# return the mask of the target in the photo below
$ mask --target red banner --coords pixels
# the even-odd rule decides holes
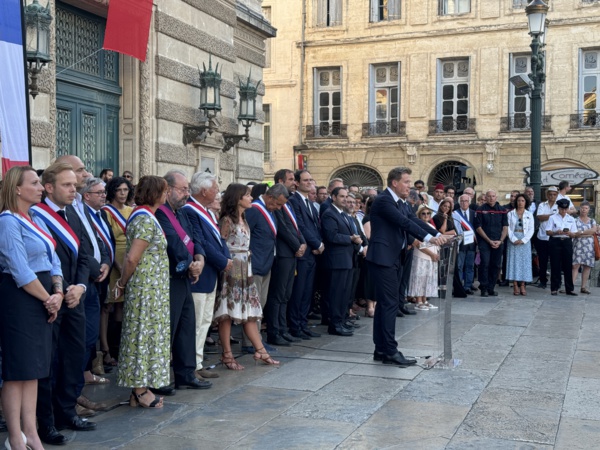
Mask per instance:
[[[129,55],[143,61],[145,61],[149,36],[150,24],[152,13],[152,0],[110,0],[103,49],[110,50]]]

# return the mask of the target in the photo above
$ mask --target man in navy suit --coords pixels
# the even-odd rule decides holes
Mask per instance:
[[[459,229],[464,238],[460,245],[456,265],[456,271],[462,284],[467,294],[473,294],[474,269],[474,265],[476,250],[474,227],[475,219],[475,211],[470,208],[471,198],[468,194],[464,194],[459,197],[459,208],[453,212],[453,217],[456,223],[460,225]]]
[[[308,194],[313,186],[313,180],[308,170],[300,170],[295,173],[295,179],[297,186],[297,192],[289,200],[297,219],[299,228],[302,232],[308,247],[303,256],[298,259],[296,270],[297,274],[288,308],[288,323],[291,336],[307,340],[321,335],[308,329],[308,316],[311,304],[316,263],[315,256],[322,254],[325,248],[321,238],[319,213],[309,199]]]
[[[363,240],[354,229],[352,219],[344,210],[348,193],[347,189],[338,187],[333,190],[331,194],[332,203],[322,216],[322,229],[323,239],[326,244],[324,255],[324,264],[329,276],[328,302],[329,318],[328,334],[343,336],[351,336],[354,331],[344,326],[347,311],[349,292],[352,281],[354,255],[359,249]]]
[[[201,245],[205,252],[205,265],[198,282],[192,285],[192,295],[195,309],[196,321],[195,347],[196,351],[196,376],[202,378],[218,378],[218,374],[203,368],[204,352],[204,346],[212,322],[218,277],[221,272],[231,269],[233,263],[225,240],[221,237],[217,219],[207,207],[214,201],[219,192],[219,188],[216,176],[206,172],[199,172],[193,175],[190,184],[191,197],[182,209],[187,216]]]
[[[327,190],[329,196],[321,203],[319,211],[320,217],[322,217],[325,211],[331,206],[332,202],[331,194],[334,189],[339,187],[343,187],[345,182],[340,178],[335,178],[330,180]]]
[[[411,169],[402,167],[398,167],[389,172],[387,180],[387,189],[377,196],[372,206],[370,214],[371,222],[371,238],[367,254],[370,274],[374,279],[376,307],[373,328],[373,338],[375,346],[374,359],[383,361],[383,363],[404,366],[415,364],[416,361],[407,359],[398,351],[395,336],[396,315],[399,308],[399,284],[402,277],[402,260],[408,244],[410,235],[419,240],[439,245],[445,242],[445,238],[422,222],[408,214],[408,206],[404,204],[411,188]]]
[[[301,340],[290,335],[287,330],[287,305],[292,294],[296,264],[296,257],[303,257],[307,247],[303,236],[299,228],[295,214],[290,204],[285,204],[281,209],[274,211],[277,227],[276,254],[272,270],[266,306],[264,313],[267,326],[267,343],[274,345],[290,346],[290,342],[297,342]],[[285,186],[288,192],[295,188],[294,173],[284,168],[275,173],[275,182]]]
[[[261,306],[264,310],[267,300],[272,268],[275,256],[275,248],[278,231],[274,212],[281,209],[287,201],[289,194],[285,186],[281,184],[276,184],[266,190],[265,195],[260,195],[252,204],[252,208],[246,210],[245,217],[250,229],[251,236],[250,241],[250,247],[253,277],[260,297]],[[243,332],[242,349],[254,354],[255,350],[247,337]],[[257,320],[258,329],[260,334],[261,321]]]

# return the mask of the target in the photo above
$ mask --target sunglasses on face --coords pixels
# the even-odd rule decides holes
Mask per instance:
[[[420,216],[429,216],[432,214],[429,212],[425,212],[420,214],[422,215]]]

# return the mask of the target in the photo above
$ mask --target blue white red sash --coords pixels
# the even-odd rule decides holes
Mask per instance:
[[[198,202],[191,196],[188,201],[184,206],[184,208],[188,208],[195,212],[200,218],[204,223],[208,225],[215,237],[218,243],[222,246],[222,242],[221,237],[220,230],[218,226],[208,211]]]
[[[52,231],[57,234],[59,238],[74,254],[77,258],[80,244],[78,237],[66,221],[61,217],[49,206],[43,202],[31,207],[31,208],[44,222]]]
[[[146,215],[150,216],[156,225],[161,231],[165,235],[164,231],[156,218],[154,214],[149,207],[145,206],[137,206],[132,213],[126,223],[126,227],[130,224],[135,217],[142,215]]]
[[[290,219],[294,226],[294,227],[298,233],[299,231],[299,230],[297,222],[294,214],[292,210],[287,203],[283,205],[283,208],[286,213]]]
[[[46,248],[46,249],[50,263],[52,263],[52,255],[56,248],[56,242],[53,238],[30,219],[19,214],[6,210],[0,214],[10,216],[17,220],[23,227],[27,229],[43,242]]]
[[[91,217],[92,217],[93,221],[92,223],[98,234],[104,243],[108,251],[111,264],[114,263],[115,255],[115,245],[112,240],[110,236],[110,230],[109,225],[96,215],[96,211],[92,208],[86,204]]]
[[[266,208],[262,201],[261,202],[260,198],[251,203],[253,207],[258,209],[261,213],[269,225],[269,226],[275,237],[277,236],[277,230],[275,222],[271,214]]]
[[[124,233],[126,232],[127,221],[117,208],[110,204],[107,204],[101,208],[104,210],[112,216],[116,223],[117,223]]]

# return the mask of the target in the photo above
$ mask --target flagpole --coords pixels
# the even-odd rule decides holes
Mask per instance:
[[[25,15],[24,12],[27,0],[22,0],[20,12],[21,19],[22,41],[24,69],[25,91],[24,90],[26,112],[27,134],[28,156],[29,165],[32,165],[32,155],[31,132],[30,116],[29,93],[29,78],[28,74],[27,51]]]

